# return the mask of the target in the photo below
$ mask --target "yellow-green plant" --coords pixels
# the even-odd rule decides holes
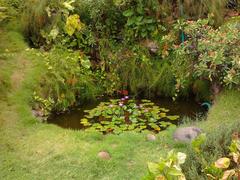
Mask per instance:
[[[83,29],[84,28],[84,24],[82,23],[81,23],[79,15],[75,14],[73,15],[69,15],[71,16],[67,17],[65,28],[66,31],[68,35],[72,36],[76,31],[79,31]]]
[[[213,84],[221,85],[225,86],[229,88],[238,87],[240,84],[240,66],[239,61],[240,43],[240,33],[237,22],[226,25],[226,26],[215,29],[209,25],[209,21],[206,19],[200,19],[197,21],[187,21],[181,24],[184,28],[185,33],[188,38],[186,41],[179,46],[176,46],[175,53],[176,57],[177,57],[173,64],[174,71],[176,76],[179,81],[179,85],[176,87],[184,87],[184,82],[191,77],[198,79],[208,80]],[[185,68],[185,72],[184,70],[179,71],[179,67]]]
[[[176,152],[173,150],[171,150],[168,154],[166,158],[160,158],[159,162],[155,163],[148,163],[148,165],[149,175],[142,179],[147,180],[184,180],[186,179],[184,174],[183,173],[181,168],[181,164],[184,164],[186,158],[186,154],[180,152]]]
[[[46,71],[42,75],[39,86],[36,90],[37,95],[43,99],[47,99],[51,98],[54,102],[51,110],[58,111],[63,111],[67,109],[72,106],[77,105],[81,101],[92,99],[96,96],[98,92],[101,88],[101,86],[96,85],[97,81],[94,74],[90,68],[91,64],[87,56],[83,54],[81,55],[77,52],[61,48],[53,48],[51,51],[42,53],[40,55],[45,63]]]

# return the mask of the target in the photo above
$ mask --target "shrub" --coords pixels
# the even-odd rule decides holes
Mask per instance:
[[[240,51],[239,47],[240,38],[239,34],[239,30],[236,26],[236,23],[230,24],[226,27],[222,27],[215,29],[208,25],[208,20],[199,20],[195,22],[191,21],[185,22],[185,32],[187,36],[187,41],[183,44],[177,47],[176,52],[178,59],[182,59],[187,66],[180,66],[186,70],[180,72],[175,75],[180,79],[181,83],[188,78],[192,76],[196,79],[206,80],[210,81],[212,85],[216,83],[219,86],[223,85],[229,88],[236,87],[240,86],[240,76],[239,51]],[[177,65],[176,69],[179,67]]]
[[[136,45],[131,47],[133,48],[120,47],[112,53],[109,66],[110,71],[113,70],[120,80],[120,82],[125,89],[129,89],[131,93],[135,95],[150,96],[154,95],[170,96],[174,95],[175,89],[175,80],[173,74],[171,70],[171,64],[166,60],[161,60],[158,56],[152,57],[149,53],[148,49],[140,45]]]
[[[51,110],[60,111],[65,110],[70,107],[78,104],[87,100],[93,100],[97,95],[101,89],[101,85],[96,85],[97,81],[95,78],[95,76],[90,69],[91,64],[87,56],[83,55],[79,55],[79,52],[75,52],[71,50],[68,50],[60,48],[53,48],[50,52],[46,52],[42,54],[43,60],[45,61],[46,69],[47,70],[43,75],[40,83],[40,87],[36,89],[36,94],[41,98],[46,99],[50,98],[54,105]]]
[[[51,18],[49,18],[46,9],[49,4],[47,0],[38,0],[30,1],[32,0],[27,0],[24,5],[24,10],[22,19],[23,29],[25,35],[32,45],[38,47],[44,43],[44,40],[40,33],[42,29],[46,28],[46,26],[51,24]]]

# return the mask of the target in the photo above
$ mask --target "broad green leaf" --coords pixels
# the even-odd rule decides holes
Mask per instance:
[[[166,117],[166,113],[160,113],[160,115],[159,113],[160,117],[163,117],[161,118]]]
[[[177,176],[175,177],[179,176],[183,176],[183,175],[182,171],[177,169],[173,167],[169,169],[167,174],[173,176]]]
[[[65,2],[64,1],[63,6],[70,11],[73,11],[74,10],[74,6],[72,6],[72,3],[76,2],[74,1],[76,0],[72,0],[70,1]]]
[[[148,168],[150,172],[156,175],[157,174],[161,173],[159,170],[159,165],[156,163],[149,162],[148,164]]]
[[[130,18],[129,18],[127,22],[127,26],[129,26],[133,25],[136,21],[137,20],[133,17],[132,17]]]
[[[178,120],[179,118],[179,116],[167,116],[168,119],[174,121],[174,120]]]
[[[134,13],[135,12],[131,9],[129,9],[125,11],[124,10],[123,14],[125,17],[129,17],[133,15]]]
[[[74,31],[81,31],[79,30],[83,29],[84,25],[85,24],[81,23],[79,15],[75,14],[74,15],[70,15],[67,19],[65,27],[66,33],[71,36],[76,32]]]
[[[166,176],[160,175],[159,175],[155,177],[155,180],[168,180],[164,177]]]
[[[192,140],[191,144],[193,148],[196,152],[200,152],[200,148],[202,144],[206,141],[206,134],[200,134],[198,137],[193,140]]]

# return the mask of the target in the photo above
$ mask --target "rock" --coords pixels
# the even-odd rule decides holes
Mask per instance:
[[[155,141],[156,140],[156,136],[152,134],[148,134],[147,136],[147,140],[150,141]]]
[[[32,112],[33,116],[38,117],[43,117],[44,115],[43,111],[39,110],[32,110]]]
[[[179,141],[189,142],[196,138],[196,137],[202,133],[202,130],[200,128],[192,126],[193,127],[189,127],[177,128],[176,131],[175,131],[173,136],[174,140]]]
[[[102,151],[98,153],[98,157],[104,160],[108,160],[112,158],[111,157],[109,153],[105,151]]]
[[[148,48],[150,52],[155,54],[155,52],[156,54],[159,49],[159,47],[157,43],[158,42],[156,42],[152,40],[147,39],[141,42],[144,47]]]

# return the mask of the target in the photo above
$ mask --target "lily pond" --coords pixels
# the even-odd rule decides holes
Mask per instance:
[[[60,127],[77,130],[94,131],[99,131],[105,134],[110,133],[119,134],[125,131],[132,131],[141,132],[147,130],[152,131],[156,133],[169,127],[170,126],[174,126],[182,123],[183,117],[189,117],[193,119],[195,117],[202,116],[205,111],[203,107],[199,104],[194,101],[177,101],[175,102],[170,99],[166,98],[155,99],[151,101],[146,99],[140,100],[129,99],[126,95],[124,98],[118,99],[111,99],[105,102],[96,102],[82,106],[71,110],[62,114],[54,114],[48,118],[48,123],[56,124],[60,126]]]

